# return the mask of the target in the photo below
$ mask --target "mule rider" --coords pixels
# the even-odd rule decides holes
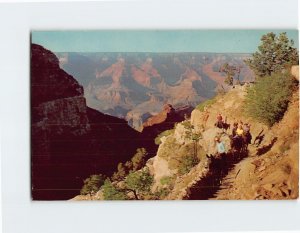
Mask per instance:
[[[223,156],[226,152],[224,143],[221,141],[219,137],[215,137],[216,146],[217,152],[217,156]]]
[[[250,132],[250,125],[249,123],[245,123],[243,127],[243,129],[244,133],[243,131],[244,140],[247,145],[250,144],[251,144],[252,136]]]
[[[207,108],[205,105],[204,110],[204,112],[202,120],[203,122],[203,128],[205,131],[207,121],[209,117],[209,113]]]
[[[237,129],[236,132],[236,136],[241,137],[242,137],[244,132],[242,124],[240,124]]]
[[[232,136],[233,137],[235,137],[237,133],[238,132],[236,132],[238,128],[238,124],[239,123],[235,122],[233,123]]]
[[[220,112],[217,116],[217,120],[216,125],[218,128],[223,128],[223,118]]]

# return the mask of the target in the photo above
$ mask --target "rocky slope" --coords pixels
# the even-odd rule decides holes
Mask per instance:
[[[215,135],[217,135],[219,130],[214,127],[217,114],[220,112],[227,117],[227,122],[232,123],[240,120],[251,123],[251,132],[253,136],[253,141],[259,135],[263,135],[261,143],[258,146],[254,145],[249,145],[249,153],[246,158],[232,162],[228,157],[222,164],[222,166],[228,166],[227,175],[220,174],[219,177],[211,177],[211,161],[200,154],[200,163],[193,168],[189,173],[179,177],[176,169],[172,169],[171,157],[176,156],[176,152],[184,148],[188,143],[185,138],[180,137],[183,133],[178,131],[183,130],[181,124],[178,124],[173,135],[163,138],[156,157],[149,163],[155,178],[157,187],[159,187],[161,178],[165,176],[175,176],[176,178],[171,191],[164,199],[206,199],[208,198],[217,199],[293,199],[298,198],[299,154],[299,126],[298,122],[299,118],[298,109],[299,104],[298,91],[294,94],[288,109],[283,119],[271,128],[245,117],[242,110],[242,102],[247,87],[243,86],[232,90],[221,98],[217,98],[216,102],[207,108],[207,112],[203,112],[196,110],[192,111],[191,123],[195,128],[196,131],[202,131],[203,139],[200,139],[198,144],[199,150],[203,149],[205,153],[209,154],[214,152],[213,140]],[[221,138],[225,143],[227,148],[230,148],[229,140],[226,134],[221,133]],[[207,187],[204,185],[212,185],[213,183],[216,187]],[[206,123],[203,119],[209,116]],[[219,179],[218,183],[213,179]]]
[[[220,66],[226,62],[243,67],[239,79],[249,81],[253,79],[253,75],[249,69],[244,65],[243,60],[250,55],[244,54],[220,54],[198,53],[176,53],[172,54],[140,53],[58,53],[61,67],[76,78],[84,86],[87,105],[102,112],[121,118],[125,118],[133,128],[139,129],[148,118],[159,113],[165,103],[169,103],[175,108],[182,105],[187,105],[194,106],[204,100],[212,97],[221,86],[226,86],[224,83],[224,75],[219,72]]]
[[[296,199],[299,195],[299,102],[298,91],[294,93],[284,116],[282,120],[271,127],[271,128],[246,116],[243,111],[243,101],[249,85],[235,87],[225,94],[219,95],[204,108],[195,109],[191,114],[191,118],[177,123],[168,135],[161,137],[161,143],[155,156],[147,161],[146,166],[155,179],[151,189],[153,193],[161,193],[159,199],[171,200],[194,199],[241,199],[245,200],[264,199]],[[225,144],[227,151],[231,148],[229,136],[231,132],[218,129],[214,125],[217,115],[221,112],[229,124],[241,121],[251,123],[252,144],[248,146],[248,151],[240,154],[235,153],[222,157],[207,158],[211,154],[216,155],[214,139],[217,134]],[[199,162],[187,172],[182,172],[181,167],[185,160],[185,155],[197,154]],[[95,196],[78,196],[74,200],[102,200],[101,189]],[[202,137],[195,141],[190,137],[191,133],[201,133]]]
[[[299,100],[298,93],[295,93],[287,111],[283,119],[266,132],[264,142],[259,148],[255,147],[250,147],[250,156],[236,165],[232,171],[224,178],[225,182],[220,190],[215,195],[215,199],[296,199],[299,195],[299,186],[298,182],[299,172],[299,123]],[[274,142],[274,137],[277,140]]]

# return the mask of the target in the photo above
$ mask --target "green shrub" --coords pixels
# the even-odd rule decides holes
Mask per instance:
[[[168,136],[174,133],[175,131],[175,129],[169,129],[171,130],[167,130],[160,133],[155,139],[155,144],[157,145],[161,144],[161,138],[165,136]]]
[[[124,191],[120,189],[119,189],[113,185],[109,179],[105,180],[104,184],[101,188],[103,193],[104,199],[105,200],[126,200],[128,199]]]
[[[92,175],[88,178],[84,180],[84,184],[80,192],[81,195],[91,194],[97,192],[104,183],[104,182],[106,178],[105,176],[100,174],[101,175]]]
[[[142,168],[145,164],[146,160],[145,159],[148,154],[145,148],[138,148],[136,151],[136,152],[132,158],[131,161],[127,161],[123,164],[124,163],[119,163],[117,167],[117,171],[113,173],[112,177],[110,178],[114,181],[119,181],[124,180],[124,178],[130,173],[128,172],[133,172],[138,170]]]
[[[131,190],[135,193],[135,197],[139,195],[139,199],[145,194],[149,193],[154,180],[153,176],[150,174],[148,169],[144,169],[146,170],[135,171],[137,172],[131,172],[127,177],[125,181],[126,187],[126,188]]]
[[[195,166],[199,163],[199,160],[197,156],[191,155],[186,155],[188,156],[183,156],[181,159],[181,163],[179,164],[178,171],[180,175],[186,174],[187,173]]]
[[[160,179],[160,183],[163,185],[169,185],[174,181],[174,177],[170,176],[165,176]]]
[[[269,126],[271,126],[275,123],[281,120],[288,106],[289,101],[291,96],[297,85],[296,80],[286,73],[278,73],[262,78],[261,77],[258,81],[254,86],[250,87],[246,96],[245,105],[245,112],[251,117]]]
[[[160,189],[155,191],[152,195],[152,199],[156,200],[160,200],[166,197],[171,191],[169,188],[162,188]]]

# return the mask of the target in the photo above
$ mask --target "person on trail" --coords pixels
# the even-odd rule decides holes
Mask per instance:
[[[245,123],[243,126],[243,129],[245,133],[249,133],[250,131],[250,124],[249,123]]]
[[[251,144],[252,136],[250,132],[250,124],[246,123],[245,123],[243,127],[243,131],[244,131],[243,133],[244,141],[247,145],[250,144]]]
[[[235,122],[233,123],[232,136],[233,137],[235,137],[237,133],[238,132],[236,132],[238,128],[238,124],[239,123]]]
[[[242,125],[241,123],[236,131],[236,135],[240,137],[243,135],[244,131]]]
[[[224,143],[221,141],[219,137],[215,137],[216,146],[217,152],[217,156],[223,156],[226,152]]]
[[[203,120],[202,118],[203,122],[203,127],[205,131],[206,128],[206,124],[209,117],[209,113],[207,109],[207,107],[204,108]]]
[[[220,112],[217,117],[217,121],[220,122],[222,122],[223,118]]]
[[[215,125],[215,126],[219,128],[223,128],[223,118],[220,112],[217,116],[217,121]]]

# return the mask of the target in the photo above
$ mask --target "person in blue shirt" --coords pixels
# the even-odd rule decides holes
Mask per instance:
[[[217,137],[215,138],[217,151],[218,156],[223,156],[226,152],[225,146],[223,142],[221,141],[219,137]]]

